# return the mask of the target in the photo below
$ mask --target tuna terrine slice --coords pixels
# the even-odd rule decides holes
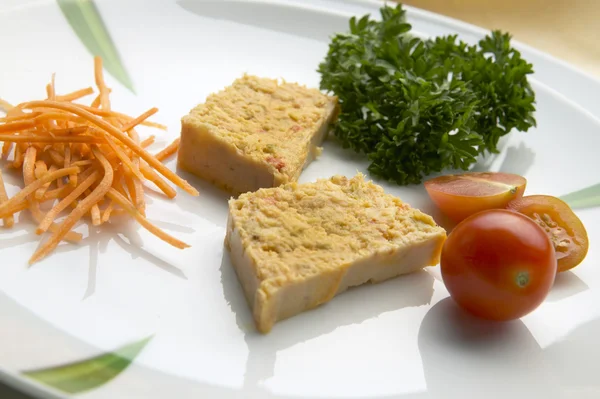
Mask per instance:
[[[225,244],[231,254],[232,263],[252,311],[258,330],[264,333],[269,332],[276,322],[323,304],[349,288],[369,282],[375,283],[429,266],[437,265],[446,235],[445,230],[437,225],[431,217],[388,194],[379,186],[367,181],[360,174],[350,179],[340,176],[303,184],[293,183],[245,194],[229,201],[229,216]]]
[[[181,142],[177,160],[180,167],[236,195],[261,188],[278,186],[285,183],[297,181],[302,171],[318,154],[319,148],[338,112],[337,98],[324,95],[319,90],[306,88],[297,84],[245,75],[220,92],[210,95],[204,103],[197,106],[182,118]]]

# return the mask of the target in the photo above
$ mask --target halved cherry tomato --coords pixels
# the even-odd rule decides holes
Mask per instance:
[[[589,246],[588,236],[585,227],[581,221],[566,203],[556,197],[544,195],[530,195],[510,202],[507,206],[507,208],[523,214],[531,218],[543,228],[550,238],[554,246],[558,263],[558,271],[562,272],[573,268],[581,263],[587,254]]]
[[[451,219],[457,223],[469,216],[481,211],[491,209],[504,209],[509,202],[522,197],[526,187],[527,180],[520,175],[496,172],[482,172],[480,173],[468,173],[457,175],[450,175],[442,176],[428,180],[424,184],[429,196],[439,209]]]
[[[510,210],[489,210],[475,214],[457,225],[448,237],[443,247],[441,255],[441,269],[443,280],[452,297],[460,306],[479,317],[495,320],[509,320],[522,317],[537,308],[546,297],[554,282],[557,271],[557,264],[552,243],[544,231],[532,220],[526,216]]]

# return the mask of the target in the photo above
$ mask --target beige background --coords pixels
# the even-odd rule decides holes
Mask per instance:
[[[488,29],[499,29],[510,32],[515,39],[544,51],[569,62],[591,74],[600,77],[600,12],[600,0],[403,0],[402,3],[449,16]]]

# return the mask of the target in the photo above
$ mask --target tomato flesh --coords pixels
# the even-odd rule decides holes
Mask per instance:
[[[425,187],[430,197],[437,207],[452,220],[457,223],[478,212],[490,209],[504,209],[509,202],[522,197],[525,190],[527,181],[521,176],[513,174],[496,172],[473,172],[456,175],[447,175],[434,178],[425,182]]]
[[[557,265],[554,248],[548,236],[534,221],[522,214],[507,210],[488,210],[476,214],[466,219],[455,227],[445,242],[441,256],[441,269],[443,280],[451,296],[460,306],[479,317],[499,321],[519,318],[531,312],[542,303],[552,286],[557,272]]]
[[[566,203],[556,197],[544,195],[532,195],[510,202],[507,206],[507,208],[523,214],[529,217],[537,223],[546,233],[550,238],[555,248],[558,265],[558,271],[562,272],[573,268],[581,263],[587,254],[589,246],[587,232],[582,222],[575,214]]]

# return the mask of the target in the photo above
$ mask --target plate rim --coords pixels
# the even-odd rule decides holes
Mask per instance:
[[[345,4],[365,8],[366,12],[375,13],[384,4],[393,5],[397,2],[386,0],[308,0],[303,4],[297,1],[275,0],[243,0],[245,1],[269,4],[276,4],[289,7],[300,7],[312,12],[324,12],[325,10],[342,15],[349,14],[341,7]],[[574,64],[513,38],[512,43],[522,54],[532,55],[538,57],[546,63],[543,67],[551,66],[566,70],[571,73],[566,80],[570,80],[575,77],[583,81],[592,83],[600,89],[600,84],[600,78]],[[66,399],[74,397],[74,395],[68,395],[41,384],[20,374],[7,370],[0,362],[0,382],[18,391],[35,397],[55,399]],[[420,18],[465,34],[473,35],[479,37],[486,35],[490,31],[484,28],[467,22],[413,6],[402,5],[407,11],[409,20],[413,18]],[[594,112],[572,98],[572,93],[565,93],[556,89],[546,82],[539,81],[553,94],[572,105],[585,115],[593,119],[600,125],[600,109]],[[30,0],[21,2],[16,6],[0,7],[0,17],[4,17],[25,7],[33,7],[48,6],[54,2],[51,0]],[[103,397],[101,393],[103,387],[95,388],[93,397]],[[96,0],[100,2],[109,2],[115,0]],[[596,95],[600,99],[600,91]],[[313,6],[320,3],[320,7]],[[127,376],[126,372],[120,376]],[[77,339],[75,336],[70,339]]]

